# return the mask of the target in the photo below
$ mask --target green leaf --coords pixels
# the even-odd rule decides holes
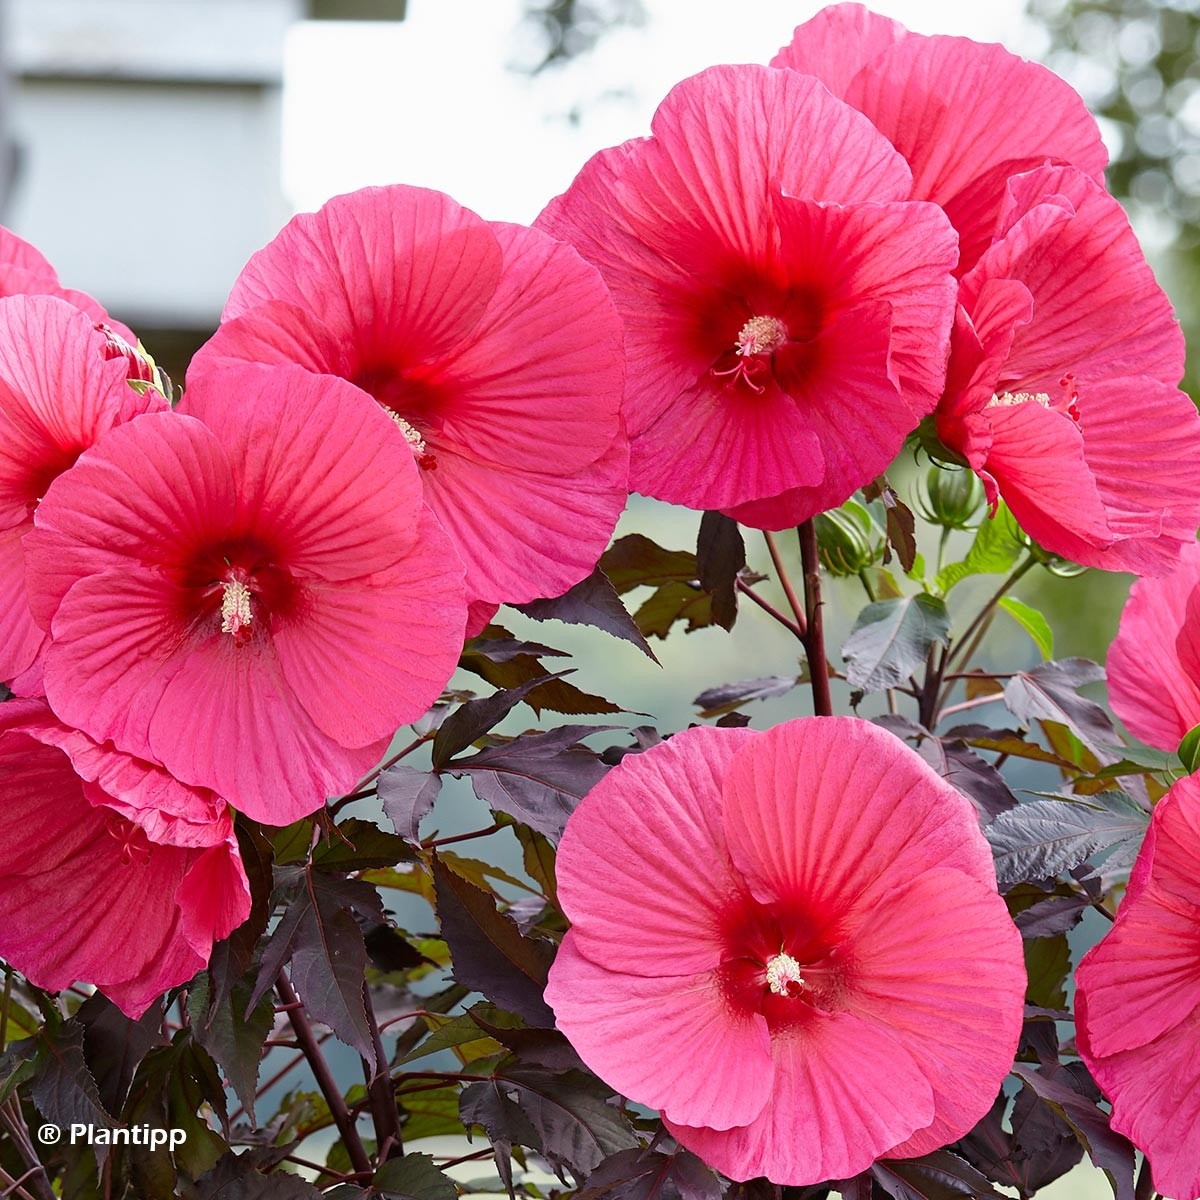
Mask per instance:
[[[874,602],[861,611],[842,650],[848,681],[852,687],[867,692],[874,692],[898,685],[924,664],[930,647],[936,643],[945,643],[949,632],[949,616],[943,601],[927,594]]]
[[[1044,615],[1036,609],[1011,596],[1005,596],[998,601],[999,607],[1009,614],[1031,637],[1045,660],[1052,660],[1054,653],[1054,640],[1053,633]]]
[[[440,1088],[423,1090],[407,1093],[402,1090],[398,1093],[398,1101],[404,1113],[403,1132],[406,1142],[412,1142],[427,1137],[450,1135],[463,1135],[464,1129],[459,1114],[459,1089],[455,1084]]]
[[[1005,505],[1001,501],[994,517],[984,519],[977,530],[975,538],[963,562],[949,564],[936,577],[935,584],[944,595],[965,578],[979,574],[1001,574],[1012,569],[1025,549],[1024,538],[1018,525]]]
[[[672,626],[681,619],[687,621],[686,632],[713,625],[712,597],[694,582],[675,581],[663,584],[641,605],[634,615],[634,620],[645,635],[666,638]]]
[[[435,1166],[433,1158],[428,1154],[412,1153],[390,1161],[381,1166],[374,1176],[373,1187],[389,1200],[456,1200],[457,1190],[453,1182]]]

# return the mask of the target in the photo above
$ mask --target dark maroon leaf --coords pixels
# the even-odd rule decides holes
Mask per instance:
[[[1121,756],[1111,748],[1119,745],[1120,740],[1108,716],[1099,704],[1078,694],[1080,686],[1104,680],[1104,668],[1085,658],[1070,658],[1045,663],[1014,675],[1005,686],[1004,701],[1009,710],[1026,726],[1039,719],[1062,723],[1071,728],[1102,762],[1114,762]]]
[[[372,965],[377,969],[386,973],[411,970],[423,964],[430,964],[431,960],[424,956],[391,925],[385,922],[374,925],[364,931],[364,943]]]
[[[371,822],[351,817],[331,829],[329,836],[316,847],[312,856],[313,866],[321,870],[347,874],[352,872],[393,866],[402,861],[412,861],[414,856],[407,841],[398,835],[389,833]]]
[[[726,630],[732,629],[737,617],[737,595],[736,584],[739,571],[746,565],[745,547],[737,521],[719,512],[706,512],[702,516],[698,536],[696,558],[699,584],[712,596],[712,611],[715,622]]]
[[[264,1051],[264,1044],[274,1025],[272,996],[264,995],[255,1007],[249,1008],[250,987],[242,983],[236,984],[228,997],[218,1000],[208,972],[201,972],[192,983],[188,995],[188,1015],[194,1038],[202,1046],[221,1069],[253,1122],[258,1070]]]
[[[273,872],[273,849],[270,841],[256,825],[240,818],[234,823],[240,851],[250,886],[252,902],[249,917],[230,936],[213,947],[208,969],[213,982],[216,1000],[228,998],[233,986],[250,969],[255,949],[267,928],[272,910],[271,897],[274,885]]]
[[[499,912],[493,897],[448,868],[440,858],[434,858],[433,869],[437,907],[443,937],[449,947],[456,981],[483,994],[500,1006],[518,1014],[532,1025],[550,1028],[554,1023],[553,1013],[542,997],[553,952],[548,942],[523,936],[512,919]]]
[[[600,755],[603,762],[610,766],[618,764],[626,755],[633,753],[640,753],[660,743],[664,740],[653,726],[636,726],[629,731],[634,739],[633,745],[625,747],[615,746],[606,748]]]
[[[375,889],[364,883],[304,868],[295,873],[291,887],[292,897],[263,952],[260,973],[249,1005],[254,1006],[276,981],[283,966],[291,961],[291,981],[312,1016],[328,1025],[339,1039],[354,1048],[372,1065],[376,1057],[362,994],[367,958],[362,930],[355,918],[356,913],[376,923],[384,920],[383,908]]]
[[[731,711],[747,701],[772,698],[783,695],[792,690],[798,683],[798,677],[774,675],[721,685],[708,689],[694,698],[693,702],[701,711],[699,715],[706,718],[718,716]]]
[[[494,1143],[517,1144],[539,1151],[555,1168],[565,1168],[582,1180],[611,1154],[638,1146],[636,1136],[618,1108],[610,1104],[611,1089],[589,1074],[578,1071],[550,1071],[540,1068],[515,1067],[496,1074],[490,1081],[471,1084],[462,1091],[460,1111],[464,1126],[481,1125]]]
[[[972,751],[965,742],[957,739],[939,738],[929,735],[921,740],[917,748],[919,753],[948,781],[965,794],[975,807],[983,824],[987,824],[1002,813],[1017,806],[1018,801],[996,768]]]
[[[556,1030],[529,1028],[508,1013],[483,1001],[472,1006],[467,1013],[474,1025],[510,1050],[521,1064],[544,1067],[551,1070],[585,1069],[584,1065],[564,1035]]]
[[[419,825],[422,818],[430,812],[441,787],[439,775],[398,764],[387,769],[379,776],[377,792],[385,813],[392,822],[398,834],[414,845],[419,843]]]
[[[894,504],[886,508],[886,531],[889,544],[895,550],[902,569],[906,572],[911,571],[915,563],[916,555],[915,525],[914,516],[903,502],[896,500]]]
[[[643,635],[623,604],[617,591],[599,565],[588,577],[561,596],[514,606],[528,617],[538,621],[554,619],[567,623],[593,626],[634,645],[654,661],[658,661]]]
[[[570,657],[563,652],[537,643],[519,642],[499,626],[489,626],[480,637],[469,642],[460,659],[460,666],[480,676],[499,689],[510,689],[535,679],[546,680],[547,670],[540,657]],[[595,714],[621,712],[621,708],[610,701],[583,691],[560,677],[540,683],[525,696],[525,703],[539,714],[543,709],[566,714]],[[492,631],[496,631],[497,637],[489,636]]]
[[[62,1023],[50,1022],[28,1040],[35,1057],[35,1070],[29,1086],[29,1093],[38,1111],[45,1120],[65,1129],[76,1123],[111,1129],[114,1122],[103,1106],[97,1084],[87,1065],[84,1052],[85,1027],[76,1019]],[[106,1148],[96,1146],[96,1158],[101,1162],[106,1155]]]
[[[497,692],[491,696],[463,703],[441,723],[433,741],[432,752],[433,767],[440,769],[456,754],[469,746],[498,723],[543,680],[534,679],[512,689]],[[557,675],[543,677],[548,679],[561,677]]]
[[[85,1062],[96,1082],[102,1106],[111,1114],[120,1112],[138,1063],[152,1048],[167,1044],[161,1030],[162,1014],[161,1004],[153,1004],[138,1021],[129,1018],[100,992],[96,992],[82,1004],[76,1014],[76,1019],[83,1028]]]
[[[476,794],[496,812],[505,813],[557,842],[567,819],[584,795],[604,776],[608,769],[599,755],[580,743],[580,739],[613,726],[566,726],[551,731],[521,735],[505,743],[488,747],[469,758],[449,761],[444,768],[456,777],[469,776]]]
[[[1013,1131],[1013,1159],[1017,1177],[1016,1184],[1025,1196],[1031,1195],[1063,1175],[1082,1159],[1083,1148],[1069,1124],[1049,1106],[1042,1102],[1028,1085],[1023,1085],[1014,1102],[1011,1120]],[[1047,1075],[1073,1086],[1076,1082],[1067,1068],[1047,1068]]]
[[[694,1155],[682,1149],[670,1154],[641,1148],[622,1150],[610,1156],[589,1174],[585,1186],[576,1195],[576,1200],[721,1200],[722,1186],[717,1176]]]
[[[249,1154],[235,1154],[231,1152],[223,1155],[213,1168],[194,1183],[183,1183],[180,1192],[182,1200],[321,1200],[322,1193],[297,1175],[282,1170],[265,1176],[255,1169]]]
[[[666,550],[641,534],[631,534],[618,539],[600,559],[600,567],[621,595],[638,586],[646,585],[658,587],[666,583],[697,581],[699,574],[696,556],[690,552]]]
[[[1023,937],[1030,938],[1046,937],[1066,932],[1078,924],[1084,912],[1091,904],[1088,896],[1076,894],[1065,895],[1054,894],[1015,915],[1014,920]]]
[[[1108,1115],[1099,1108],[1094,1100],[1076,1090],[1080,1085],[1078,1077],[1073,1074],[1069,1084],[1051,1067],[1038,1068],[1019,1063],[1013,1067],[1014,1073],[1035,1092],[1037,1096],[1067,1122],[1086,1150],[1093,1163],[1107,1174],[1114,1191],[1116,1200],[1134,1200],[1134,1148],[1124,1137],[1111,1129]]]
[[[871,1170],[871,1174],[880,1186],[897,1200],[954,1200],[959,1197],[986,1197],[992,1200],[1004,1200],[1003,1196],[995,1190],[985,1176],[956,1154],[944,1149],[917,1158],[900,1160],[880,1160]]]
[[[1085,800],[1061,799],[1042,799],[1021,804],[997,817],[983,830],[993,850],[999,887],[1004,891],[1019,882],[1047,879],[1087,861],[1092,855],[1124,842],[1140,842],[1148,825],[1148,815],[1128,797],[1116,792],[1104,792]]]

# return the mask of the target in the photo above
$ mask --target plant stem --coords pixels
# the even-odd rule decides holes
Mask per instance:
[[[750,586],[738,578],[736,585],[739,591],[766,612],[795,636],[802,639],[802,633],[800,627],[790,618],[761,596]]]
[[[494,822],[491,826],[477,830],[434,840],[428,840],[422,843],[423,847],[427,849],[437,848],[445,845],[488,836],[501,830],[505,826]]]
[[[799,526],[798,533],[804,579],[805,615],[803,641],[808,662],[815,714],[827,716],[833,713],[823,629],[823,604],[820,588],[820,571],[816,531],[813,521],[809,520]]]
[[[398,1109],[387,1056],[384,1049],[379,1026],[373,1007],[368,986],[364,980],[363,991],[364,1005],[375,1054],[376,1065],[373,1073],[364,1058],[363,1063],[380,1162],[403,1155],[403,1144]]]
[[[784,565],[780,551],[773,535],[770,531],[764,531],[764,537],[781,587],[792,611],[799,631],[799,636],[803,639],[806,633],[807,620],[805,608],[801,603]]]
[[[956,648],[950,653],[945,665],[947,669],[952,666],[960,659],[968,659],[976,647],[969,644],[971,640],[980,630],[1004,595],[1036,564],[1036,559],[1029,555],[1002,583],[995,593],[990,597],[965,631]]]
[[[1003,695],[999,693],[978,697],[949,706],[941,710],[939,714],[939,721],[953,714],[969,710],[989,704],[1003,701]]]
[[[330,812],[335,814],[342,808],[353,801],[364,798],[374,793],[373,781],[387,769],[400,761],[429,739],[433,735],[427,734],[419,737],[364,776],[357,786],[355,790],[329,805]]]
[[[314,1035],[306,1013],[302,1007],[296,1007],[298,996],[282,971],[276,983],[276,990],[287,1009],[288,1017],[317,1083],[325,1099],[356,1172],[371,1173],[372,1166],[344,1100]]]
[[[56,1200],[49,1177],[34,1148],[19,1104],[14,1098],[0,1106],[0,1128],[7,1129],[13,1146],[28,1169],[21,1179],[28,1182],[40,1200]]]

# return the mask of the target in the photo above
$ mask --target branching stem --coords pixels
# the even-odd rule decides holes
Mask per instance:
[[[809,520],[800,525],[798,531],[803,572],[805,605],[803,642],[807,656],[815,715],[832,715],[833,709],[823,631],[823,601],[821,597],[820,572],[816,531],[813,521]]]

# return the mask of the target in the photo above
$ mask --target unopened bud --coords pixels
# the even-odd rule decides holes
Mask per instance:
[[[813,521],[817,536],[819,557],[822,565],[832,576],[854,575],[874,563],[882,552],[882,543],[870,514],[863,506],[852,500],[835,509],[817,515]]]
[[[985,499],[984,489],[976,474],[970,469],[946,469],[935,466],[929,470],[925,483],[925,497],[924,514],[931,522],[949,529],[962,529],[967,527],[983,506]]]

